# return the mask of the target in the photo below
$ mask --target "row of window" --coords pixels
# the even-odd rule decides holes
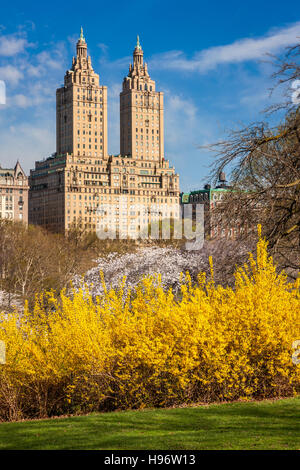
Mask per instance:
[[[77,139],[78,144],[79,143],[82,141],[84,143],[86,142],[86,138],[84,137],[80,138],[79,136]],[[93,142],[96,143],[98,143],[97,137],[95,138],[94,138]],[[92,138],[90,137],[88,141],[90,143],[92,142]],[[101,139],[100,137],[99,142],[102,143],[102,138]]]
[[[97,146],[96,143],[93,147],[96,151],[98,148],[98,144]],[[83,149],[87,148],[86,147],[85,145],[87,144],[83,143],[82,146]],[[77,148],[79,149],[81,148],[81,144],[77,144]],[[90,143],[88,148],[91,149],[92,149],[92,145]],[[103,147],[102,146],[101,144],[99,147],[99,148],[101,151]]]
[[[99,155],[97,152],[91,153],[93,152],[88,152],[86,155],[85,149],[84,152],[83,150],[81,154],[81,151],[78,151],[77,156],[86,156],[93,157],[91,156],[97,157],[102,155],[104,153],[102,152],[101,151]]]
[[[89,102],[92,98],[92,96],[90,93],[88,96],[82,95],[82,97],[79,96],[81,95],[77,95],[77,100],[86,100],[86,98]],[[94,99],[97,104],[97,100],[98,100],[96,95],[95,95]],[[100,97],[99,100],[100,103],[102,103],[102,97]]]
[[[92,115],[88,115],[87,117],[87,121],[90,122],[92,122]],[[80,120],[80,115],[77,115],[77,120]],[[97,122],[97,118],[95,115],[94,120],[96,122]],[[85,116],[82,116],[82,120],[85,120]],[[99,121],[102,122],[102,118],[100,118]]]
[[[82,133],[84,135],[91,135],[92,133],[92,131],[87,131],[83,130]],[[95,136],[97,136],[97,130],[94,131]],[[80,130],[77,130],[77,134],[80,135]],[[101,136],[104,134],[101,132],[98,134]]]
[[[0,192],[1,194],[2,190],[3,189],[3,192],[10,193],[14,192],[13,191],[13,189],[9,188],[4,188],[6,189],[2,188],[0,188]],[[23,189],[19,189],[19,194],[22,194],[23,193]]]
[[[153,128],[152,130],[152,135],[156,134],[155,133],[155,131]],[[149,134],[149,129],[146,129],[146,134]],[[136,127],[136,133],[138,133],[139,131],[138,127],[137,129]],[[156,133],[157,134],[159,134],[159,130],[157,128]],[[143,128],[141,128],[140,131],[142,134],[143,132]]]
[[[86,107],[84,106],[91,108],[92,108],[92,106],[90,102],[89,103],[81,102],[78,101],[77,104],[78,107]],[[95,108],[100,107],[98,108],[103,109],[103,105],[101,104],[98,105],[100,106],[97,106],[97,103],[94,104]]]
[[[102,92],[102,89],[93,88],[93,90],[92,90],[95,94],[99,93],[101,96]],[[87,91],[87,88],[85,87],[79,88],[78,86],[77,91],[78,93]],[[94,79],[91,80],[94,82]]]
[[[9,219],[13,219],[13,215],[12,212],[5,212],[4,216],[4,218]],[[18,216],[19,220],[23,220],[23,214],[19,214]],[[0,211],[0,218],[2,218],[3,217],[3,213],[2,215]]]

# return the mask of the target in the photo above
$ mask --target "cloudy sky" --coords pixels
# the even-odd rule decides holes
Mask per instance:
[[[31,1],[23,2],[17,0],[2,6],[0,22],[0,79],[6,83],[6,105],[0,104],[0,163],[2,167],[13,166],[18,158],[27,173],[37,160],[46,157],[55,151],[55,89],[62,84],[65,71],[70,67],[80,29],[82,24],[95,71],[100,74],[100,82],[108,87],[109,153],[119,153],[119,95],[123,78],[127,73],[138,33],[150,74],[157,84],[157,89],[165,93],[165,153],[181,176],[181,189],[185,191],[202,187],[209,172],[209,165],[213,157],[199,147],[219,140],[229,131],[263,118],[261,111],[279,97],[279,91],[270,99],[269,90],[273,83],[270,77],[274,70],[267,54],[282,55],[287,47],[300,41],[300,4],[293,1],[218,1],[210,2],[188,0],[181,2],[166,0],[95,2],[91,0],[85,4],[76,0],[65,3],[53,0],[44,4]]]

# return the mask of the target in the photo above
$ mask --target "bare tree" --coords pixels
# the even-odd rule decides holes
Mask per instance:
[[[232,191],[228,192],[221,205],[216,208],[215,217],[219,223],[252,227],[258,223],[262,223],[264,234],[269,242],[269,246],[280,267],[286,269],[289,275],[296,277],[300,264],[300,121],[299,104],[290,100],[272,107],[265,111],[267,116],[270,111],[285,109],[284,120],[278,125],[272,128],[266,121],[252,124],[245,128],[230,132],[226,140],[207,146],[217,156],[212,168],[211,176],[215,181],[220,172],[226,167],[231,169],[231,179]],[[277,79],[277,85],[290,84],[294,80],[300,78],[300,67],[298,62],[300,55],[300,45],[288,49],[284,59],[279,59],[276,63],[278,70],[274,75]]]

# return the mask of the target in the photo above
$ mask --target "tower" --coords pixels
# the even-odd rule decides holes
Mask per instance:
[[[128,74],[123,81],[123,88],[120,94],[120,151],[121,155],[127,155],[134,159],[158,162],[162,162],[164,158],[163,109],[163,93],[155,90],[155,81],[150,78],[147,65],[143,60],[143,51],[139,39],[137,35],[137,43],[133,53],[133,64],[130,64]]]
[[[65,72],[64,85],[56,90],[56,152],[49,157],[35,163],[35,169],[30,171],[29,214],[30,223],[40,225],[54,232],[64,232],[74,225],[93,230],[96,226],[95,208],[99,198],[99,193],[106,192],[105,186],[109,186],[107,144],[107,88],[99,83],[99,76],[93,69],[90,56],[88,56],[87,45],[82,28],[76,46],[76,57],[73,57],[71,68]]]
[[[71,69],[66,72],[64,79],[64,86],[56,90],[56,126],[57,154],[71,153],[78,156],[103,157],[107,155],[107,87],[99,85],[99,75],[94,72],[91,62],[91,58],[87,53],[87,44],[81,27],[81,32],[76,47],[76,58],[73,57]]]

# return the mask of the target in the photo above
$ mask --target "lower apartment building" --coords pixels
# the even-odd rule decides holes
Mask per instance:
[[[51,231],[62,232],[67,230],[74,226],[94,231],[98,228],[109,229],[109,225],[115,223],[118,228],[121,221],[120,212],[120,204],[124,206],[124,197],[127,201],[127,223],[129,231],[139,230],[150,222],[151,211],[160,218],[169,217],[179,217],[179,203],[178,176],[170,166],[168,161],[163,161],[161,165],[153,162],[138,162],[129,157],[116,155],[98,160],[66,154],[64,155],[55,155],[37,163],[35,169],[30,171],[29,217],[30,223],[42,226]]]
[[[254,229],[253,227],[249,227],[244,223],[237,223],[229,227],[225,220],[224,223],[219,215],[217,218],[215,210],[217,206],[221,204],[225,194],[233,189],[227,184],[224,172],[221,172],[219,176],[219,180],[216,187],[212,188],[210,184],[206,184],[203,189],[192,191],[188,193],[181,193],[180,197],[182,209],[188,204],[191,206],[191,216],[193,220],[195,220],[196,214],[196,207],[200,204],[204,206],[204,231],[206,238],[214,239],[215,238],[226,238],[234,240],[240,235]]]
[[[0,168],[0,218],[27,223],[28,221],[28,192],[29,190],[28,179],[23,170],[19,162],[17,162],[14,168]]]

